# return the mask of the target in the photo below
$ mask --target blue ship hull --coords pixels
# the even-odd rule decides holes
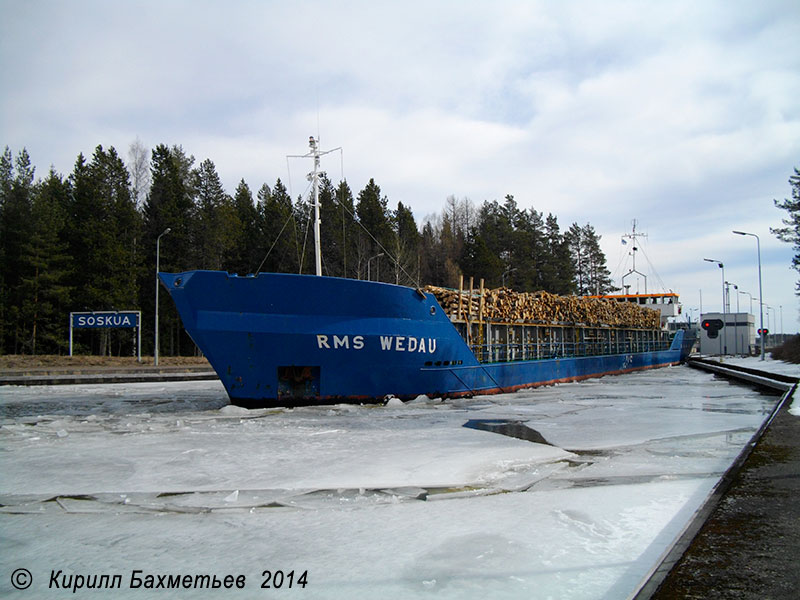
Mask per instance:
[[[591,356],[584,350],[574,349],[569,357],[557,348],[546,355],[536,350],[538,359],[520,359],[525,353],[484,345],[481,350],[497,361],[480,361],[431,293],[396,285],[319,276],[263,273],[256,276],[240,277],[217,271],[192,271],[178,274],[159,273],[162,282],[170,292],[188,333],[216,370],[233,404],[257,407],[381,400],[390,395],[409,400],[418,396],[447,397],[506,392],[531,387],[675,364],[680,361],[682,331],[667,345],[641,344],[621,351],[609,346]]]

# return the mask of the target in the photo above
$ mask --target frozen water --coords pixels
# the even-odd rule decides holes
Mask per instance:
[[[270,597],[261,587],[263,570],[308,572],[307,585],[280,589],[281,595],[315,598],[385,597],[490,598],[623,598],[630,594],[687,522],[775,404],[777,399],[689,368],[676,367],[510,394],[443,401],[421,397],[407,404],[317,407],[247,411],[228,405],[222,386],[214,381],[0,389],[0,534],[2,538],[0,595],[21,598],[64,594],[47,588],[51,570],[69,574],[122,574],[123,585],[114,596],[148,597],[148,590],[127,589],[132,569],[157,574],[244,574],[248,584],[236,597]],[[538,432],[541,443],[463,426],[472,419],[514,422]],[[17,568],[27,568],[35,580],[30,590],[15,592],[8,577]],[[186,590],[151,590],[158,597],[186,597]]]

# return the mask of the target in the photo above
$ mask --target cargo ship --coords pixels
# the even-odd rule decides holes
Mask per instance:
[[[444,398],[510,392],[520,389],[677,364],[681,359],[681,330],[672,337],[660,327],[655,311],[631,306],[622,312],[609,300],[533,294],[515,294],[509,290],[466,289],[414,288],[386,283],[322,276],[316,235],[317,275],[263,273],[241,276],[221,271],[198,270],[179,273],[159,273],[159,278],[173,298],[185,328],[219,376],[233,404],[250,408],[352,402],[379,402],[391,397],[407,400],[423,396]],[[313,174],[316,233],[318,229],[317,169],[321,153],[312,137],[308,157],[315,159]]]
[[[406,400],[420,396],[447,397],[495,393],[674,364],[680,362],[682,330],[672,337],[660,328],[616,327],[598,324],[497,322],[464,313],[461,319],[451,319],[431,292],[392,284],[323,276],[267,273],[243,277],[219,271],[192,271],[178,274],[160,273],[160,279],[169,291],[179,311],[184,327],[218,374],[233,404],[248,407],[379,401],[391,396]]]

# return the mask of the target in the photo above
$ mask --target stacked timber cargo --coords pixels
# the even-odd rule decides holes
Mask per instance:
[[[660,328],[660,312],[628,302],[618,302],[608,299],[572,296],[561,296],[542,291],[528,293],[516,292],[508,288],[469,290],[462,291],[434,286],[426,286],[425,291],[433,294],[451,320],[476,321],[486,321],[506,323],[564,323],[627,328],[656,329]]]

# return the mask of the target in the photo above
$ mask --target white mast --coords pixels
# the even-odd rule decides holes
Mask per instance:
[[[634,219],[632,223],[632,233],[623,235],[623,240],[626,238],[631,239],[633,244],[632,249],[632,267],[626,274],[621,277],[622,281],[624,293],[628,294],[628,289],[631,285],[625,286],[624,282],[625,278],[633,274],[639,274],[644,280],[644,293],[647,294],[647,276],[644,274],[636,270],[636,266],[635,259],[637,250],[638,252],[637,242],[637,238],[642,237],[647,237],[647,234],[643,233],[637,233],[636,229],[637,221]]]
[[[319,193],[320,157],[329,153],[341,150],[341,146],[327,151],[321,151],[319,148],[319,140],[310,135],[309,140],[310,152],[304,155],[290,155],[286,158],[314,158],[314,167],[312,172],[307,175],[307,179],[312,183],[314,208],[314,226],[316,276],[322,276],[321,244],[320,227],[321,222],[319,208]]]
[[[314,202],[314,211],[315,215],[314,222],[315,253],[316,275],[321,277],[322,273],[321,250],[320,221],[318,180],[320,161],[320,153],[318,147],[318,143],[312,135],[309,139],[309,143],[314,161],[314,169],[310,175],[312,182]]]

